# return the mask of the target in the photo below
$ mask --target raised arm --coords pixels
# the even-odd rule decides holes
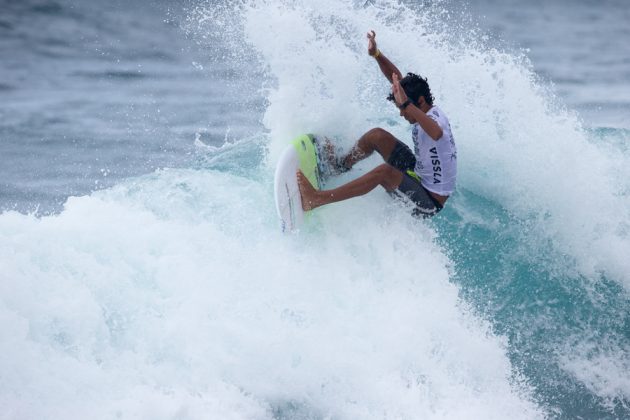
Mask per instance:
[[[397,74],[400,79],[402,79],[402,75],[398,68],[385,56],[382,53],[377,47],[375,39],[376,33],[372,30],[367,34],[368,42],[368,54],[375,58],[384,76],[388,79],[390,83],[393,83],[392,74]]]

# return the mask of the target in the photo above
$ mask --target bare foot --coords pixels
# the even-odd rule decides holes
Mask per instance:
[[[319,206],[317,203],[317,192],[303,173],[298,169],[297,176],[297,180],[302,202],[302,207],[304,211],[308,211],[313,209]]]

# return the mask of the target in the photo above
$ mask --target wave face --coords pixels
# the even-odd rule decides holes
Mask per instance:
[[[6,211],[0,215],[0,398],[4,418],[89,418],[346,419],[421,418],[622,418],[630,415],[630,263],[629,132],[623,129],[586,129],[577,115],[566,108],[523,55],[502,51],[452,17],[446,4],[424,5],[323,0],[319,3],[271,1],[188,3],[183,11],[166,13],[221,68],[235,69],[225,79],[217,114],[243,106],[243,96],[261,100],[262,127],[246,125],[250,133],[208,145],[198,130],[194,156],[184,165],[117,182],[111,188],[68,199],[58,213],[43,217]],[[375,28],[380,49],[403,70],[427,75],[437,102],[449,115],[459,150],[459,184],[446,209],[431,221],[414,220],[405,206],[381,191],[316,210],[298,235],[281,235],[273,203],[272,179],[274,163],[291,138],[306,131],[330,135],[346,149],[367,129],[381,125],[408,142],[411,130],[387,101],[388,85],[365,50],[365,31]],[[370,169],[379,160],[372,157],[335,182],[342,182]]]
[[[12,408],[10,417],[111,418],[121,413],[131,417],[172,418],[176,417],[251,418],[373,418],[409,416],[500,417],[511,411],[528,418],[540,414],[529,398],[525,380],[514,374],[505,351],[506,344],[458,298],[457,287],[449,282],[449,261],[434,243],[432,230],[404,216],[404,209],[383,207],[384,197],[370,197],[351,203],[350,212],[340,208],[317,215],[313,230],[291,238],[280,234],[270,196],[271,179],[267,173],[254,173],[254,180],[210,169],[163,171],[86,197],[70,199],[61,215],[41,218],[6,212],[0,219],[3,247],[2,348],[12,363],[2,365],[3,388],[1,406]],[[354,215],[366,204],[376,212],[359,219]]]

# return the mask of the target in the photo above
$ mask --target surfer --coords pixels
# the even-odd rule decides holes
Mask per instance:
[[[371,31],[367,34],[368,42],[368,54],[376,60],[382,72],[392,85],[392,92],[387,99],[393,102],[398,108],[402,117],[413,125],[412,132],[414,152],[404,143],[382,128],[374,128],[365,133],[345,156],[334,160],[333,164],[339,173],[350,170],[355,163],[369,156],[376,150],[386,162],[356,179],[337,188],[329,190],[316,190],[299,170],[297,175],[302,201],[302,206],[305,211],[324,205],[366,194],[381,184],[391,194],[404,194],[415,203],[413,214],[422,217],[429,217],[438,213],[442,208],[455,187],[457,169],[457,154],[456,147],[448,119],[442,110],[433,104],[434,99],[426,79],[409,72],[404,78],[399,70],[377,47],[375,31]]]

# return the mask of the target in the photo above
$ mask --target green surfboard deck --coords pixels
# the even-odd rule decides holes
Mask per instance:
[[[321,183],[318,165],[318,160],[317,149],[314,143],[313,135],[309,134],[304,134],[291,141],[296,150],[299,160],[299,165],[300,169],[311,183],[317,190],[321,189]]]

